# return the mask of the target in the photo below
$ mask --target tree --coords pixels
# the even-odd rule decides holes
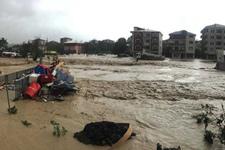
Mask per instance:
[[[113,53],[119,55],[119,54],[123,54],[128,53],[128,48],[127,43],[125,38],[119,38],[115,44]]]
[[[24,42],[21,47],[19,52],[22,57],[24,58],[28,57],[28,55],[31,51],[31,47],[32,47],[31,43],[26,43]]]
[[[31,48],[32,56],[34,61],[35,61],[39,58],[42,58],[44,54],[42,48],[41,50],[39,40],[34,40],[32,43]]]
[[[62,53],[63,47],[63,45],[59,43],[54,41],[51,41],[46,44],[47,48],[47,51],[56,51],[58,53]]]
[[[88,42],[87,42],[83,45],[85,45],[85,52],[88,54],[96,54],[97,53],[97,49],[98,41],[96,40],[92,40]]]
[[[3,39],[0,39],[0,51],[1,49],[4,50],[7,48],[8,43],[6,39],[5,38],[1,38]]]
[[[205,42],[203,41],[196,41],[195,44],[195,57],[198,58],[205,58],[205,51],[203,50],[207,49],[205,47]]]
[[[111,54],[113,51],[113,50],[115,43],[114,41],[107,39],[108,40],[103,40],[99,42],[99,48],[101,53],[107,54]]]
[[[84,52],[88,54],[110,54],[114,51],[113,50],[115,43],[114,41],[107,39],[105,40],[100,41],[96,40],[92,40],[88,42],[85,42],[84,45]]]

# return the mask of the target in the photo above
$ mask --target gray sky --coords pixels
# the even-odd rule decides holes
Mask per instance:
[[[79,41],[81,40],[85,41],[90,40],[95,38],[100,40],[108,38],[116,41],[119,37],[129,37],[133,26],[137,26],[161,31],[164,39],[168,38],[168,34],[175,31],[185,29],[196,34],[198,39],[200,39],[200,31],[204,26],[216,23],[225,25],[225,4],[224,0],[0,0],[0,37],[4,37],[8,39],[9,42],[17,43],[38,37],[51,40],[59,40],[60,37],[67,36]]]

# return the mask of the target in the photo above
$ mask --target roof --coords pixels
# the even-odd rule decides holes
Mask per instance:
[[[39,38],[35,39],[31,41],[46,41],[46,40]]]
[[[84,43],[73,41],[67,41],[69,42],[65,42],[64,45],[80,45]]]
[[[212,24],[214,25],[209,25],[204,28],[204,29],[207,28],[225,28],[225,25],[217,24]]]
[[[203,30],[207,29],[218,28],[225,28],[225,25],[217,24],[212,24],[214,25],[209,25],[205,27],[200,31],[203,32]]]
[[[196,36],[196,34],[189,32],[185,30],[180,30],[182,31],[178,31],[168,34],[171,35],[191,35]]]
[[[63,37],[59,39],[71,39],[72,41],[72,38],[67,37]]]
[[[134,30],[130,32],[132,33],[137,32],[155,32],[163,34],[159,31],[153,30],[141,28],[139,27],[134,27]]]

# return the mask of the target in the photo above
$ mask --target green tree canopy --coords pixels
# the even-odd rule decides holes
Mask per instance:
[[[62,53],[63,47],[63,45],[55,41],[51,41],[46,44],[47,48],[47,51],[56,51],[58,53]]]
[[[5,38],[1,38],[0,41],[0,49],[6,49],[8,45],[8,43],[6,39]]]
[[[28,53],[32,52],[31,51],[32,46],[31,43],[23,43],[21,47],[19,52],[22,57],[24,58],[28,57]]]
[[[119,54],[123,54],[128,53],[128,49],[127,42],[125,38],[119,38],[115,44],[114,48],[114,52],[112,53],[119,55]]]

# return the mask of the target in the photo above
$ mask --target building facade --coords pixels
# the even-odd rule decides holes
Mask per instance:
[[[64,53],[67,54],[78,54],[82,53],[83,49],[83,44],[82,43],[74,42],[68,42],[64,43]]]
[[[158,55],[162,55],[162,36],[163,36],[161,32],[152,30],[149,30],[137,27],[134,27],[134,29],[135,30],[131,31],[132,35],[132,50],[133,54],[140,53],[149,53]]]
[[[214,24],[212,25],[207,26],[201,31],[202,35],[201,37],[202,39],[202,48],[205,53],[205,57],[208,59],[216,59],[217,50],[224,49],[225,49],[225,27],[224,25]]]
[[[169,40],[167,40],[167,45],[170,49],[169,50],[171,54],[169,55],[173,58],[180,58],[178,59],[187,58],[195,58],[195,39],[196,35],[185,30],[181,30],[181,31],[174,32],[169,34]],[[166,49],[165,51],[167,51]]]

